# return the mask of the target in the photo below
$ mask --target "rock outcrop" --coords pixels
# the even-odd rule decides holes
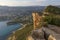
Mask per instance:
[[[33,18],[34,30],[40,28],[42,25],[42,13],[38,12],[33,12],[32,14]]]

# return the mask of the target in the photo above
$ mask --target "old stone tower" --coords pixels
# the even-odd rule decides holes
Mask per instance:
[[[38,12],[33,12],[32,14],[33,18],[34,30],[40,28],[42,25],[42,13]]]

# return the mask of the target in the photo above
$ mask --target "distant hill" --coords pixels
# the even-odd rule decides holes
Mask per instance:
[[[60,10],[59,6],[57,7],[58,6],[53,6],[49,5],[51,6],[47,6],[44,11],[47,12],[56,14],[60,14]]]
[[[60,5],[56,6],[60,8]]]
[[[3,16],[8,15],[29,15],[34,11],[40,11],[44,10],[45,6],[31,6],[21,7],[23,6],[19,7],[21,6],[14,7],[4,6],[0,6],[0,16],[5,15]]]

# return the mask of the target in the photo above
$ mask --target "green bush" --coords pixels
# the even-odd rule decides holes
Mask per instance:
[[[60,17],[57,15],[50,16],[52,15],[48,16],[47,15],[44,19],[44,21],[45,21],[49,24],[60,26]]]

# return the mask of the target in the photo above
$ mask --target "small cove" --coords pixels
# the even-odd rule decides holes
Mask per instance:
[[[9,35],[14,31],[22,27],[23,26],[19,24],[7,25],[7,22],[9,21],[3,21],[1,22],[0,23],[0,40],[5,40],[7,37]]]

